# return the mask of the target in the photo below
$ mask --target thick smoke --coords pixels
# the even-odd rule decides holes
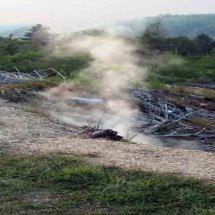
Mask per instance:
[[[101,36],[82,36],[71,39],[71,41],[67,43],[67,53],[72,55],[78,51],[85,51],[89,53],[94,60],[89,67],[81,72],[80,76],[87,78],[92,87],[87,86],[83,87],[73,83],[64,84],[56,88],[50,90],[44,93],[51,101],[55,101],[55,106],[50,110],[53,116],[65,122],[74,124],[94,126],[98,124],[103,128],[110,128],[115,130],[125,137],[130,138],[135,134],[132,130],[133,127],[137,126],[138,122],[137,118],[141,116],[140,112],[129,95],[128,88],[132,86],[132,84],[142,83],[148,69],[138,66],[138,58],[135,54],[136,49],[134,45],[128,41],[114,36],[103,35]],[[78,105],[71,105],[76,97],[94,98],[94,101],[101,101],[97,98],[104,100],[103,104],[98,104],[92,107],[81,107]],[[56,51],[60,54],[60,49]],[[140,137],[136,136],[137,141]]]

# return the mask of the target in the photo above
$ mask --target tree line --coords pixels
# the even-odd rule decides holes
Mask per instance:
[[[156,22],[149,25],[148,26],[145,30],[141,37],[141,42],[148,45],[151,49],[155,50],[166,51],[174,52],[177,55],[189,56],[198,55],[210,55],[214,49],[215,47],[215,42],[212,38],[205,34],[202,34],[198,35],[194,38],[189,38],[185,36],[171,37],[166,37],[161,24],[160,22]]]
[[[58,45],[59,49],[63,49],[65,48],[62,44],[58,44],[56,39],[57,35],[50,33],[49,28],[44,26],[40,24],[38,24],[29,29],[22,38],[18,38],[13,35],[6,37],[0,37],[0,70],[12,72],[16,66],[21,72],[31,72],[34,70],[43,70],[51,67],[61,72],[68,77],[73,77],[83,68],[87,67],[91,60],[90,56],[86,53],[77,53],[72,55],[62,55],[55,53],[55,47],[53,43]],[[64,53],[64,50],[61,52]]]
[[[13,55],[23,50],[24,51],[30,50],[33,51],[38,51],[40,50],[50,42],[51,38],[53,38],[53,35],[49,33],[49,28],[45,27],[40,24],[38,24],[34,26],[27,32],[26,33],[23,38],[18,38],[16,37],[12,34],[9,35],[9,37],[0,37],[0,54]]]

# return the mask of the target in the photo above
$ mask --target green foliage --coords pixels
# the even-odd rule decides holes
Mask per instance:
[[[197,50],[196,45],[194,41],[186,37],[185,37],[179,36],[181,37],[171,38],[167,38],[165,42],[165,49],[170,51],[175,52],[176,55],[180,55],[187,56],[197,54]]]
[[[38,25],[33,26],[24,36],[23,40],[29,41],[32,47],[32,49],[37,50],[39,50],[45,46],[49,43],[51,38],[51,34],[48,33],[49,28],[45,27],[40,24],[36,24]]]
[[[32,79],[18,84],[12,85],[11,84],[9,88],[13,87],[14,89],[18,88],[19,89],[25,90],[29,89],[34,90],[42,90],[59,85],[62,81],[62,78],[58,77],[51,77],[44,79],[40,80],[36,79]]]
[[[0,54],[9,55],[13,55],[17,53],[20,49],[20,45],[21,45],[19,40],[18,39],[13,37],[13,35],[11,35],[7,38],[1,38],[0,41]]]
[[[194,55],[204,55],[211,54],[212,51],[215,47],[215,41],[207,35],[205,34],[201,34],[196,37],[193,39],[184,36],[172,37],[164,37],[164,31],[161,22],[156,22],[148,25],[145,30],[141,38],[142,43],[147,44],[149,45],[151,49],[153,49],[163,51],[171,51],[175,53],[177,55],[189,56]]]
[[[170,51],[174,51],[177,54],[185,56],[198,55],[204,55],[211,54],[213,49],[215,48],[215,41],[212,40],[208,35],[202,34],[193,39],[190,39],[186,37],[182,37],[182,36],[174,38],[166,38],[165,45],[165,49]]]
[[[75,158],[57,155],[53,156],[9,157],[3,156],[0,160],[0,210],[1,214],[24,214],[33,213],[70,214],[87,214],[93,212],[93,214],[160,214],[167,215],[196,214],[214,215],[215,187],[211,185],[204,185],[203,183],[189,179],[185,179],[165,174],[125,170],[113,168],[108,168],[87,164]]]
[[[52,35],[48,32],[48,28],[44,27],[40,24],[32,27],[29,32],[27,32],[22,40],[14,38],[11,34],[9,38],[0,38],[0,70],[3,70],[11,72],[15,71],[15,67],[19,69],[22,72],[30,73],[34,70],[39,71],[45,70],[49,68],[53,68],[64,74],[68,78],[74,78],[78,74],[80,70],[87,67],[92,59],[89,54],[85,53],[76,53],[72,55],[63,53],[56,55],[52,49],[45,48],[45,46],[49,44],[54,37],[54,35]]]
[[[164,83],[171,83],[169,84],[176,83],[182,83],[197,82],[202,80],[206,80],[215,81],[215,54],[210,55],[206,56],[197,57],[183,58],[176,56],[171,55],[169,54],[165,54],[163,58],[164,62],[160,65],[153,69],[149,78],[149,80],[157,79],[158,80]]]
[[[156,90],[160,90],[163,89],[164,85],[162,82],[154,77],[151,77],[149,80],[148,87]]]
[[[196,37],[194,41],[195,41],[196,49],[199,54],[203,54],[208,55],[206,54],[211,54],[212,51],[215,47],[215,41],[211,40],[213,39],[209,37],[209,36],[205,34],[201,34]]]
[[[172,64],[168,64],[170,65],[163,65],[159,67],[156,71],[157,74],[163,77],[166,82],[182,82],[187,79],[192,77],[192,72],[189,67],[182,65]]]
[[[84,73],[79,73],[73,80],[75,84],[76,82],[77,86],[81,86],[89,89],[90,87],[93,91],[94,90],[98,89],[99,85],[99,81],[96,79],[91,79],[93,78]]]
[[[64,75],[70,78],[72,78],[77,75],[78,72],[82,69],[88,66],[91,60],[90,56],[88,54],[82,53],[76,54],[72,56],[68,57],[55,57],[50,54],[51,53],[45,52],[37,52],[30,51],[26,52],[20,52],[14,55],[1,55],[0,60],[0,69],[3,70],[11,72],[16,70],[13,68],[16,67],[22,72],[31,72],[34,70],[43,70],[49,68],[54,68],[59,71],[64,73]]]
[[[89,54],[85,53],[78,53],[71,56],[62,56],[64,57],[58,56],[51,56],[43,60],[46,64],[46,68],[50,68],[50,67],[54,68],[59,71],[63,72],[63,74],[67,77],[72,78],[76,77],[80,70],[86,68],[90,63],[92,59],[91,58]]]
[[[195,59],[189,59],[189,61],[188,65],[192,68],[195,73],[199,74],[199,78],[203,78],[210,79],[215,81],[215,52],[214,54],[200,57]]]
[[[148,25],[143,34],[141,38],[143,43],[149,44],[152,49],[157,49],[162,50],[164,46],[163,47],[164,39],[164,34],[162,30],[162,27],[160,22],[156,22],[149,25]]]
[[[20,52],[14,55],[2,55],[0,59],[0,69],[11,72],[9,71],[14,71],[14,67],[18,67],[21,72],[31,72],[34,70],[38,70],[44,68],[45,65],[41,61],[40,59],[43,57],[43,53],[39,52],[33,52],[29,51],[24,53]]]

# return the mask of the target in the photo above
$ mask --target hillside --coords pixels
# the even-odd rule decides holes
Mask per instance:
[[[182,35],[190,37],[195,37],[196,35],[204,33],[210,35],[211,37],[215,37],[215,14],[208,14],[204,15],[199,15],[179,16],[166,15],[153,18],[148,18],[148,22],[153,22],[157,19],[160,20],[163,26],[165,33],[169,36],[173,36],[171,37]]]
[[[140,19],[135,19],[123,21],[118,22],[108,26],[103,26],[103,28],[116,32],[122,35],[132,36],[136,36],[142,33],[148,24],[158,21],[160,21],[166,35],[172,37],[179,36],[183,36],[194,37],[199,34],[205,33],[214,38],[215,38],[215,14],[210,14],[188,15],[171,15],[161,15],[154,17],[148,17]],[[0,36],[7,36],[10,34],[14,34],[19,37],[22,37],[27,30],[32,26],[30,25],[0,25]]]
[[[11,34],[13,34],[17,36],[18,37],[22,37],[25,33],[31,26],[32,25],[0,25],[0,35],[1,37],[5,37]]]
[[[117,24],[113,26],[119,33],[128,35],[132,36],[133,35],[139,35],[145,28],[148,24],[158,21],[161,22],[163,28],[166,35],[172,37],[179,36],[183,36],[194,37],[199,34],[205,33],[214,38],[215,38],[215,14],[205,14],[201,15],[162,15],[155,17],[148,17],[144,19],[137,19],[126,21],[120,22]]]

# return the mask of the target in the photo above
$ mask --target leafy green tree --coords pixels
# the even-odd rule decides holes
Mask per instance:
[[[48,32],[49,28],[42,26],[44,25],[38,24],[34,26],[25,34],[23,40],[27,41],[32,45],[33,49],[39,50],[41,48],[45,46],[49,43],[50,39],[50,33]]]
[[[13,55],[19,52],[20,48],[20,43],[19,39],[18,39],[11,34],[10,34],[8,38],[3,39],[3,38],[1,39],[0,48],[0,52],[3,54],[9,55]]]
[[[205,34],[202,34],[198,35],[195,39],[196,48],[198,53],[199,54],[203,54],[203,55],[207,54],[211,54],[211,53],[215,46],[215,41],[207,35]]]
[[[149,44],[152,49],[157,49],[162,50],[164,47],[164,40],[165,40],[164,36],[164,32],[162,28],[161,24],[158,20],[158,22],[153,23],[147,26],[147,27],[144,32],[142,36],[142,39],[143,43],[148,44]]]
[[[184,36],[180,36],[180,37],[171,38],[167,38],[165,42],[166,44],[165,46],[167,51],[172,51],[176,53],[176,55],[181,55],[186,56],[195,55],[196,53],[196,49],[194,41]]]

